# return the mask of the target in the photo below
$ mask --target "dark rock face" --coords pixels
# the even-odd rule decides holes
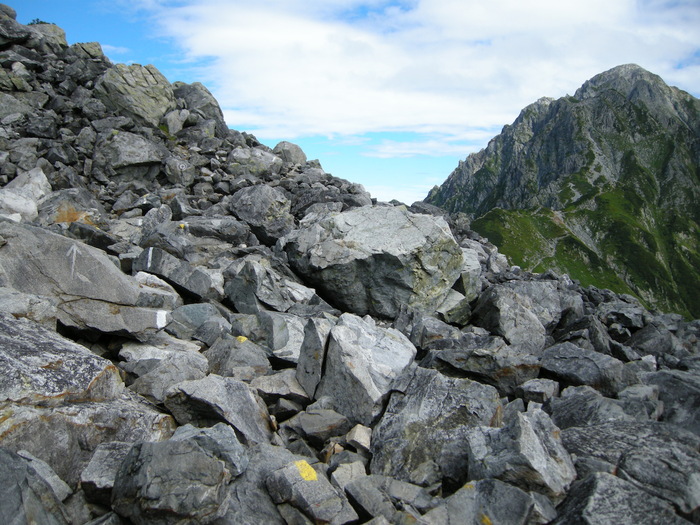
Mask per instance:
[[[615,67],[587,81],[574,95],[555,100],[544,98],[523,109],[517,119],[490,142],[486,149],[465,158],[441,186],[433,188],[425,201],[453,212],[465,212],[473,219],[472,228],[494,241],[515,263],[529,270],[557,269],[587,284],[605,284],[620,293],[632,293],[653,307],[695,317],[700,316],[700,275],[697,269],[700,211],[700,192],[696,174],[700,159],[700,101],[683,91],[666,85],[661,78],[632,64]]]
[[[700,432],[697,417],[700,365],[700,321],[686,322],[680,315],[652,313],[630,296],[582,285],[554,272],[534,274],[510,266],[504,254],[468,227],[468,220],[420,203],[410,207],[376,202],[358,185],[332,177],[289,141],[269,149],[251,135],[228,129],[217,101],[202,84],[169,83],[154,67],[112,65],[95,42],[68,46],[60,27],[18,25],[11,8],[0,5],[0,479],[0,522],[120,524],[125,523],[301,524],[316,523],[700,523]],[[597,80],[581,94],[594,100]]]

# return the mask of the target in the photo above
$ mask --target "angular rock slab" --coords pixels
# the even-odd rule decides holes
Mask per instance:
[[[402,375],[395,383],[385,414],[373,430],[371,472],[410,481],[412,472],[430,460],[437,464],[445,481],[454,486],[460,486],[466,481],[468,461],[466,446],[469,433],[474,427],[500,424],[501,406],[499,395],[495,388],[465,379],[449,378],[434,370],[413,367]]]
[[[284,248],[294,269],[316,287],[327,300],[341,309],[361,315],[367,314],[394,319],[403,304],[427,311],[434,311],[444,300],[461,271],[463,255],[443,219],[425,215],[412,214],[402,207],[372,207],[368,206],[324,217],[316,222],[304,224],[288,236]]]
[[[142,298],[148,291],[132,278],[124,274],[104,252],[80,242],[35,227],[0,222],[0,235],[7,241],[0,249],[0,285],[27,293],[56,299],[58,319],[65,325],[84,329],[89,327],[104,332],[126,332],[139,336],[159,330],[167,323],[167,311],[138,307]]]
[[[31,523],[51,525],[67,525],[71,523],[66,509],[54,493],[49,484],[30,466],[30,462],[12,452],[0,448],[0,519],[3,523],[10,524]]]
[[[652,496],[629,483],[610,474],[601,472],[592,475],[573,486],[567,498],[558,509],[558,516],[551,525],[561,525],[573,523],[596,525],[638,525],[642,523],[652,525],[689,525],[688,521],[675,514],[672,506],[659,498]]]
[[[159,248],[146,248],[133,263],[133,272],[143,271],[154,274],[164,279],[168,282],[201,299],[214,299],[218,300],[221,298],[214,285],[210,276],[202,270],[191,265],[185,261],[177,258]]]
[[[559,437],[559,430],[543,410],[535,409],[526,413],[516,413],[504,427],[495,429],[486,427],[472,430],[468,435],[469,477],[474,480],[489,478],[496,478],[514,485],[524,490],[540,492],[555,500],[563,497],[577,475],[570,455],[563,446]]]
[[[57,406],[65,403],[110,400],[119,396],[123,389],[123,383],[117,369],[111,362],[92,353],[86,348],[26,319],[16,319],[10,315],[0,312],[0,399],[0,405],[4,402],[42,406]]]
[[[581,348],[571,343],[565,342],[547,348],[542,355],[541,365],[542,370],[552,375],[561,382],[576,385],[588,385],[600,391],[605,395],[613,396],[624,387],[623,380],[623,372],[624,364],[617,359],[594,351]]]
[[[290,214],[291,203],[280,189],[261,184],[244,188],[235,193],[230,202],[230,209],[235,216],[249,225],[252,231],[264,244],[272,245],[281,237],[291,232],[294,226],[294,217]]]
[[[226,422],[235,428],[243,437],[246,443],[270,443],[271,435],[270,421],[266,406],[248,385],[232,378],[226,378],[212,374],[202,379],[183,382],[175,385],[166,392],[165,405],[180,424],[195,423]]]
[[[481,336],[468,332],[457,339],[435,342],[428,354],[421,363],[422,366],[433,367],[450,375],[455,372],[464,373],[473,378],[478,377],[483,382],[494,386],[505,395],[513,395],[518,386],[537,377],[540,369],[539,358],[521,347],[507,345],[501,337],[493,336]]]
[[[281,516],[277,506],[271,499],[266,487],[266,480],[274,472],[304,458],[295,455],[287,449],[267,444],[258,444],[249,448],[249,462],[246,471],[229,484],[230,504],[226,513],[220,523],[255,525],[261,524],[278,525],[287,525],[286,521]]]
[[[80,476],[81,487],[89,501],[109,506],[111,501],[112,489],[121,464],[131,449],[132,443],[116,441],[102,443],[96,448],[92,457]]]
[[[266,480],[267,489],[274,502],[278,504],[288,503],[300,510],[316,523],[328,523],[334,525],[339,525],[357,520],[358,516],[343,494],[339,493],[325,476],[317,473],[311,465],[304,460],[297,460],[270,474]]]
[[[412,364],[417,350],[405,336],[396,330],[378,327],[371,319],[363,319],[351,314],[343,314],[330,332],[328,346],[324,366],[324,373],[316,393],[317,398],[328,396],[334,409],[354,422],[370,426],[382,411],[393,380]]]

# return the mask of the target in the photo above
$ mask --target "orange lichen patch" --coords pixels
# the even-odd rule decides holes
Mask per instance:
[[[41,368],[46,369],[56,370],[60,368],[63,364],[63,360],[59,360],[48,363],[42,366]]]
[[[486,514],[482,514],[480,518],[480,521],[482,525],[492,525],[492,521]]]
[[[93,226],[96,226],[87,212],[77,210],[73,205],[66,203],[62,203],[57,210],[54,222],[59,223],[66,223],[79,222]]]

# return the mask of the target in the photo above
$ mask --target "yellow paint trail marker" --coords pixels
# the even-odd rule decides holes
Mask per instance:
[[[302,478],[307,481],[317,481],[317,474],[315,470],[309,464],[309,463],[304,460],[300,460],[294,462],[297,467]]]

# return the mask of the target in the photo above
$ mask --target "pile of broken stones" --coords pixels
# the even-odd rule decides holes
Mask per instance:
[[[386,524],[700,523],[700,322],[647,311],[633,298],[578,284],[552,272],[534,275],[510,266],[494,246],[468,229],[468,222],[423,204],[377,203],[358,185],[331,176],[294,145],[283,141],[271,150],[250,135],[228,129],[217,102],[202,84],[169,83],[153,66],[111,64],[97,43],[67,45],[63,31],[53,24],[20,25],[11,7],[0,6],[0,509],[1,523],[81,524],[174,523],[253,524],[365,523]]]

